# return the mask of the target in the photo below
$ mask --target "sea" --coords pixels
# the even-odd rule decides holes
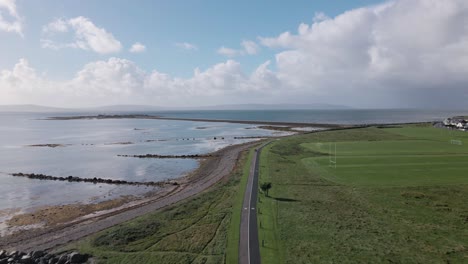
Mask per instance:
[[[0,226],[14,214],[33,211],[44,206],[78,203],[95,203],[128,195],[142,196],[149,192],[157,191],[157,187],[148,187],[36,180],[11,176],[10,173],[39,173],[61,177],[106,178],[133,181],[159,181],[181,177],[187,175],[199,166],[199,161],[192,159],[143,159],[123,157],[117,155],[139,155],[148,154],[171,155],[206,154],[230,145],[243,143],[253,139],[238,139],[244,137],[256,137],[280,135],[287,133],[259,128],[255,125],[218,122],[134,119],[47,120],[48,117],[63,116],[109,114],[144,114],[178,118],[191,118],[283,122],[350,124],[391,123],[400,123],[442,120],[447,117],[457,115],[467,115],[468,111],[380,109],[346,110],[261,110],[187,111],[129,112],[24,113],[0,112]],[[53,148],[48,144],[58,144]]]

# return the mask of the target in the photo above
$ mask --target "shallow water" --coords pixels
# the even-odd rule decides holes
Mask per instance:
[[[69,175],[89,178],[96,177],[118,179],[133,181],[158,181],[180,177],[190,172],[198,166],[198,161],[191,159],[141,159],[116,156],[120,154],[169,154],[176,155],[209,153],[228,145],[242,143],[248,140],[233,139],[240,136],[268,136],[275,132],[256,128],[250,129],[252,125],[179,121],[126,119],[88,120],[38,120],[56,114],[34,114],[0,113],[0,210],[13,208],[28,209],[48,205],[54,205],[80,202],[84,203],[101,201],[125,195],[142,195],[155,187],[122,186],[101,184],[42,181],[13,177],[7,174],[16,172],[31,173],[41,173],[49,175],[65,177]],[[64,147],[30,147],[37,144],[60,144]]]

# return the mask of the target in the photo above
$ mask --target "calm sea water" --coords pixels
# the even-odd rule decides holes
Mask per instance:
[[[73,120],[61,121],[40,119],[51,116],[64,115],[59,113],[37,114],[11,113],[0,113],[0,210],[17,208],[24,210],[41,206],[82,202],[96,202],[124,195],[140,195],[154,189],[149,187],[121,186],[100,184],[42,181],[13,177],[7,174],[16,172],[31,173],[40,173],[56,176],[100,177],[133,181],[157,181],[180,177],[190,172],[198,166],[198,161],[190,159],[143,159],[118,157],[117,154],[172,154],[176,155],[209,153],[231,144],[239,144],[248,140],[233,139],[240,136],[269,136],[276,132],[256,128],[251,125],[178,121],[125,119],[105,120]],[[29,147],[37,144],[61,144],[65,147]]]
[[[148,114],[157,114],[169,117],[190,118],[224,119],[239,120],[268,121],[287,122],[318,123],[351,124],[397,123],[431,121],[442,120],[447,117],[457,115],[468,115],[468,110],[428,110],[406,109],[347,109],[343,110],[268,110],[264,111],[254,110],[200,111],[172,111],[148,112]]]

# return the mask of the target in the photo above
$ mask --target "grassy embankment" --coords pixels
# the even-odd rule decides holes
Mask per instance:
[[[261,160],[261,182],[271,181],[273,185],[269,198],[262,197],[258,205],[260,212],[260,240],[265,239],[265,246],[261,248],[262,262],[267,263],[453,263],[468,263],[468,133],[438,129],[427,126],[406,126],[382,129],[370,128],[323,132],[292,137],[277,141],[263,150]],[[337,168],[329,167],[329,142],[337,143]],[[463,145],[450,145],[450,139],[463,140]]]
[[[91,237],[66,247],[62,250],[77,249],[81,252],[91,254],[101,263],[139,263],[143,264],[156,263],[238,263],[238,250],[240,215],[244,193],[253,152],[243,154],[240,162],[228,180],[219,184],[207,191],[190,200],[181,202],[175,205],[157,212],[146,215],[96,234]]]

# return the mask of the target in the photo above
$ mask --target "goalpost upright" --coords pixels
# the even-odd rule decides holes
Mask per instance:
[[[329,146],[329,167],[332,167],[336,169],[337,161],[337,153],[336,142],[332,143],[334,144],[334,148],[332,148],[332,144],[330,141]],[[334,150],[333,152],[331,151]]]

